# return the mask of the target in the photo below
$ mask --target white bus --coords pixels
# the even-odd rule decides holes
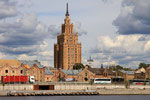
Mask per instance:
[[[111,83],[111,79],[109,78],[97,78],[90,80],[94,82],[92,83],[101,84],[110,84]]]

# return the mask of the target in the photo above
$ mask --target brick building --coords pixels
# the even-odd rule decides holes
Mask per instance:
[[[53,72],[47,68],[45,68],[45,82],[51,82],[55,81],[55,77]]]
[[[146,79],[146,77],[145,72],[146,72],[144,68],[143,67],[139,69],[134,73],[134,79]]]
[[[110,69],[106,68],[92,68],[88,66],[84,66],[86,67],[78,74],[78,81],[82,82],[86,81],[90,81],[90,79],[97,78],[109,78],[114,77],[114,74]]]
[[[122,70],[119,72],[122,72],[121,78],[122,76],[124,79],[124,81],[127,81],[135,79],[134,78],[134,72],[136,71],[126,71]]]
[[[0,79],[1,81],[1,76],[20,76],[28,74],[26,72],[26,70],[27,70],[25,66],[17,60],[13,60],[3,59],[1,60],[0,61]]]
[[[28,69],[26,71],[28,76],[34,76],[35,77],[35,81],[38,82],[42,82],[46,80],[44,80],[45,78],[45,67],[44,67],[40,64],[41,63],[36,60],[32,61],[20,60],[18,61],[20,62]]]
[[[146,74],[145,72],[146,76],[146,79],[150,79],[150,66],[146,68]]]
[[[76,63],[81,63],[81,43],[78,43],[78,33],[74,33],[73,28],[73,24],[72,24],[70,19],[69,16],[68,8],[68,4],[67,3],[66,17],[64,20],[64,24],[62,24],[62,27],[61,34],[58,34],[57,37],[57,44],[54,44],[54,67],[58,69],[58,68],[65,69],[72,69],[73,65]]]

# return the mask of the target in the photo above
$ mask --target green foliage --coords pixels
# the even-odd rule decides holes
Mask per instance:
[[[139,64],[139,69],[143,67],[143,68],[147,69],[145,68],[149,67],[150,64],[142,63]]]
[[[125,88],[128,89],[130,85],[128,81],[126,81],[125,84]]]
[[[2,85],[5,86],[5,83],[3,81]]]
[[[118,71],[123,70],[128,71],[132,71],[132,69],[130,68],[126,68],[122,66],[118,65],[114,66],[116,65],[112,65],[111,67],[110,65],[110,69],[114,71]]]
[[[146,85],[146,82],[144,81],[143,85]]]
[[[123,70],[127,71],[131,71],[133,69],[129,68],[123,68]]]
[[[65,81],[64,77],[60,77],[59,80],[60,81]]]
[[[91,79],[89,83],[91,84],[89,85],[91,85],[95,84],[94,83],[93,79],[92,81]]]
[[[73,67],[74,70],[84,69],[86,67],[81,63],[75,63]]]
[[[122,70],[124,68],[122,66],[118,65],[116,67],[117,70]]]

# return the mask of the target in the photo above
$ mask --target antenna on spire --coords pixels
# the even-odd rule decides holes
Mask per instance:
[[[68,7],[68,2],[66,5],[66,16],[69,16]]]

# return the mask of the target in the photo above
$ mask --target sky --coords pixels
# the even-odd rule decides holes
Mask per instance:
[[[57,40],[57,33],[61,33],[61,26],[64,22],[65,15],[66,9],[66,3],[70,4],[69,5],[69,12],[71,21],[74,25],[74,32],[79,32],[79,40],[82,44],[82,64],[88,64],[87,59],[91,56],[94,61],[93,63],[93,67],[100,67],[101,63],[105,66],[114,65],[119,65],[130,68],[137,68],[140,62],[150,63],[150,12],[150,0],[0,0],[0,59],[7,59],[30,60],[38,60],[45,66],[54,66],[54,53],[53,55],[54,44]]]

